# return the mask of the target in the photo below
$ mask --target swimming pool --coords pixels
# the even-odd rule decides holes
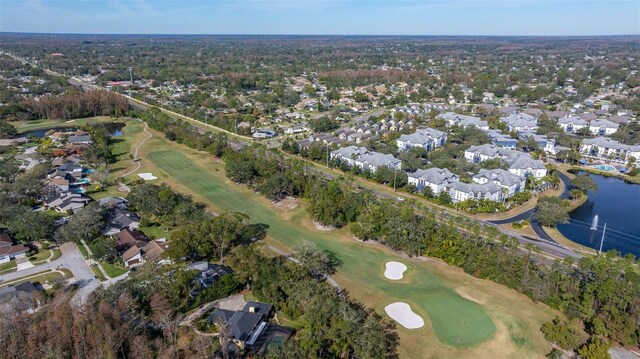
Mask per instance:
[[[593,168],[603,171],[615,171],[616,169],[616,168],[610,165],[594,165]]]

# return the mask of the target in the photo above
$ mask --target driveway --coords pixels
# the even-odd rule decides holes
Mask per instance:
[[[89,294],[99,286],[99,282],[94,277],[93,273],[74,243],[65,243],[60,246],[61,256],[56,260],[31,267],[14,272],[0,275],[0,283],[10,281],[24,277],[31,276],[44,271],[55,270],[61,268],[65,268],[71,271],[74,277],[75,283],[79,286],[79,290],[72,300],[76,304],[83,304],[86,300]]]

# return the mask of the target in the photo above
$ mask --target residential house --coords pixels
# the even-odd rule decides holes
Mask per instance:
[[[363,171],[369,171],[375,173],[378,169],[382,167],[386,167],[390,169],[399,170],[401,169],[401,160],[395,158],[393,155],[374,152],[367,152],[356,157],[355,161],[355,165],[359,167]]]
[[[207,288],[224,276],[232,274],[231,270],[227,267],[223,265],[209,263],[206,261],[199,261],[191,264],[185,267],[185,271],[193,270],[198,272],[197,276],[194,280],[194,287],[189,294],[191,297],[195,298],[200,291]]]
[[[600,119],[589,122],[589,129],[591,133],[600,136],[610,135],[616,132],[619,128],[619,124],[605,119]]]
[[[500,117],[500,121],[505,123],[507,126],[507,130],[511,132],[531,131],[535,131],[538,129],[537,120],[534,116],[524,113],[513,114],[513,113],[506,117]]]
[[[342,147],[330,153],[330,159],[337,159],[346,162],[350,167],[355,165],[355,160],[360,154],[368,153],[368,149],[364,147],[349,146],[347,147]]]
[[[408,183],[415,186],[419,192],[423,192],[426,187],[430,187],[434,195],[438,195],[442,191],[446,190],[446,186],[453,182],[459,181],[459,176],[451,172],[447,169],[433,168],[423,170],[418,170],[412,173],[408,173]]]
[[[4,263],[8,262],[13,259],[26,257],[26,255],[29,250],[29,248],[21,244],[15,245],[11,237],[8,232],[4,231],[0,231],[0,263]]]
[[[505,198],[508,198],[519,192],[521,192],[525,190],[526,179],[503,169],[495,169],[489,170],[485,169],[481,169],[478,174],[473,176],[473,180],[475,183],[482,184],[492,182],[505,189],[504,194]]]
[[[402,134],[396,142],[398,149],[401,152],[406,151],[413,147],[422,147],[428,152],[445,144],[447,137],[447,133],[431,128],[424,129],[419,129],[412,134]]]
[[[23,312],[32,313],[36,311],[40,304],[40,296],[43,290],[35,288],[37,287],[30,281],[26,281],[18,284],[5,286],[0,288],[0,311],[6,310],[21,313]]]
[[[453,182],[446,187],[454,203],[469,200],[480,200],[482,199],[499,202],[503,200],[503,196],[502,187],[492,182],[488,182],[483,184],[473,183]]]
[[[73,135],[68,137],[67,142],[68,144],[75,145],[80,145],[80,144],[84,145],[88,145],[92,144],[92,140],[90,135]]]
[[[489,126],[488,122],[482,120],[478,117],[460,114],[452,112],[447,112],[436,116],[436,119],[442,119],[446,120],[449,126],[457,125],[464,128],[469,127],[475,127],[484,131],[489,130]]]
[[[61,213],[75,212],[85,207],[92,199],[84,194],[65,191],[54,190],[43,198],[44,208],[53,209]]]
[[[252,347],[268,326],[268,320],[273,308],[272,304],[250,301],[240,310],[235,312],[218,308],[214,311],[208,319],[208,323],[214,323],[228,326],[231,340],[242,350]]]
[[[108,236],[113,235],[121,231],[122,229],[127,228],[133,230],[139,229],[141,218],[137,214],[124,209],[116,208],[111,211],[109,218],[105,227],[102,231],[102,234]]]
[[[276,136],[277,136],[277,132],[274,131],[270,129],[264,128],[260,128],[262,129],[257,129],[252,135],[252,137],[257,138],[272,138]]]
[[[465,151],[464,155],[466,160],[473,163],[480,163],[492,159],[504,159],[509,165],[509,172],[513,173],[519,176],[534,176],[537,180],[547,175],[547,169],[543,162],[532,158],[530,154],[510,149],[501,148],[494,145],[484,144],[485,145],[472,146]]]
[[[562,118],[558,119],[558,125],[567,133],[575,133],[581,129],[590,126],[586,120],[576,117],[572,116],[562,117]]]
[[[628,162],[631,157],[633,157],[637,160],[640,160],[640,145],[627,145],[611,139],[603,137],[597,137],[590,139],[584,139],[580,151],[583,155],[603,159],[609,159],[617,162],[624,163]]]
[[[514,138],[509,135],[502,134],[501,130],[490,130],[486,132],[493,144],[499,147],[510,149],[515,149],[518,143],[518,139]]]

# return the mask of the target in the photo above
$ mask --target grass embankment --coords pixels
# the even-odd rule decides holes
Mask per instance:
[[[3,274],[16,271],[17,267],[16,261],[15,260],[11,260],[11,261],[4,263],[0,264],[0,274]]]
[[[24,121],[19,121],[9,122],[16,128],[19,133],[35,130],[62,127],[80,127],[89,124],[108,123],[121,121],[123,119],[107,116],[99,116],[95,117],[83,118],[69,120],[57,119],[47,119]]]
[[[154,137],[141,150],[142,172],[151,172],[160,178],[156,182],[165,181],[179,190],[193,195],[196,200],[207,203],[214,212],[241,211],[250,215],[253,221],[269,225],[267,242],[286,251],[303,240],[309,240],[334,253],[342,263],[334,277],[355,298],[385,316],[384,308],[387,304],[398,301],[407,302],[415,312],[425,318],[425,327],[415,330],[398,329],[401,339],[400,353],[402,357],[511,357],[516,358],[541,357],[551,349],[539,330],[541,324],[554,316],[555,312],[543,305],[533,303],[526,297],[501,285],[471,277],[460,270],[433,260],[408,259],[380,245],[361,243],[354,240],[347,229],[325,232],[315,229],[307,215],[305,202],[293,210],[282,210],[275,207],[271,202],[242,186],[235,185],[226,179],[222,164],[207,155],[164,140],[161,134],[154,132]],[[379,267],[389,260],[396,260],[417,268],[409,283],[394,283],[381,276]]]
[[[76,244],[77,247],[80,252],[83,256],[85,260],[88,260],[89,258],[89,256],[87,248],[82,244]]]
[[[113,264],[105,261],[101,261],[100,264],[105,272],[109,278],[114,278],[119,276],[127,272],[129,270],[128,269]]]
[[[100,269],[97,265],[92,265],[90,267],[95,277],[100,281],[104,281],[107,279],[104,275]]]
[[[12,285],[16,285],[27,281],[34,282],[38,282],[42,284],[52,281],[66,278],[66,276],[56,271],[47,270],[40,272],[33,275],[19,278],[12,281],[4,282],[0,284],[0,287],[5,286]]]

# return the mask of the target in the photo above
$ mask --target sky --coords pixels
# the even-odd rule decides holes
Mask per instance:
[[[640,0],[0,0],[0,32],[80,33],[105,34],[322,34],[345,35],[640,35]]]

